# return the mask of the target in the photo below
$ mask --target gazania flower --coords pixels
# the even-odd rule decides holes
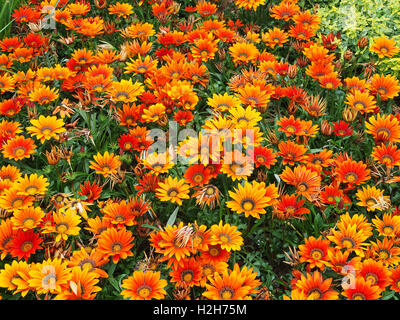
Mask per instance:
[[[333,123],[333,130],[335,133],[337,135],[341,137],[350,136],[352,136],[353,130],[350,124],[345,122],[341,120],[338,122]]]
[[[245,278],[239,274],[236,270],[232,271],[225,269],[222,274],[215,273],[213,278],[209,277],[210,284],[206,284],[206,291],[202,295],[209,299],[214,300],[242,300],[246,299],[249,293],[251,288],[243,285]]]
[[[361,258],[357,256],[353,258],[349,259],[351,252],[347,251],[342,252],[340,249],[329,247],[327,253],[327,266],[331,268],[331,269],[339,274],[346,276],[351,274],[356,268],[356,264],[360,262]]]
[[[194,59],[199,62],[206,62],[209,60],[213,60],[215,56],[215,54],[218,50],[218,45],[219,39],[207,38],[203,39],[199,39],[194,42],[194,46],[191,47],[191,51]]]
[[[7,219],[3,220],[3,218],[0,224],[0,249],[1,255],[0,257],[2,261],[10,251],[11,247],[10,245],[13,237],[17,233],[17,229],[14,229],[13,226],[11,219]]]
[[[228,190],[230,197],[234,200],[227,201],[226,206],[237,213],[244,213],[246,217],[251,216],[258,219],[260,218],[260,214],[266,214],[265,208],[274,204],[276,199],[278,198],[277,188],[273,185],[273,191],[274,192],[267,194],[267,189],[264,182],[259,183],[254,180],[251,184],[247,182],[243,185],[239,184],[238,188],[234,188],[234,192]]]
[[[310,170],[303,165],[299,165],[301,166],[297,166],[292,170],[290,167],[286,166],[280,176],[283,181],[287,183],[296,187],[296,192],[311,201],[312,197],[320,193],[321,177],[317,172]]]
[[[322,275],[319,271],[316,271],[311,274],[309,272],[306,276],[302,275],[300,279],[296,283],[296,288],[303,291],[307,297],[312,297],[312,300],[337,300],[339,293],[332,289],[331,286],[332,282],[332,278],[324,279]]]
[[[101,287],[95,285],[99,283],[99,275],[94,272],[91,272],[87,269],[83,269],[79,267],[73,267],[71,271],[71,278],[69,282],[69,286],[56,296],[53,300],[92,300],[96,297],[97,293],[102,290]]]
[[[247,177],[253,172],[254,168],[254,162],[252,158],[244,155],[238,150],[235,149],[234,152],[229,152],[225,153],[222,166],[221,168],[221,172],[227,174],[233,181],[243,179],[247,180]]]
[[[80,217],[76,214],[67,210],[65,212],[61,210],[53,213],[54,225],[48,226],[44,229],[46,233],[56,233],[57,235],[55,241],[67,240],[69,235],[78,235],[81,228],[80,229],[79,225],[81,221]]]
[[[383,164],[388,168],[392,168],[395,166],[400,166],[400,150],[398,150],[397,145],[392,143],[386,144],[388,145],[382,144],[374,147],[372,152],[371,155],[378,163]]]
[[[111,174],[115,174],[121,165],[121,161],[120,161],[118,156],[114,155],[114,153],[109,154],[107,150],[102,156],[99,152],[98,154],[94,156],[94,161],[90,161],[90,166],[88,167],[95,170],[97,174],[101,174],[105,177],[109,176]]]
[[[108,219],[112,225],[116,226],[118,230],[120,228],[127,226],[132,226],[137,224],[135,218],[137,217],[133,213],[128,203],[124,200],[117,202],[111,202],[106,205],[102,210],[104,214],[104,219]]]
[[[209,182],[210,178],[209,170],[204,165],[200,164],[195,164],[193,165],[189,166],[184,175],[184,177],[187,183],[188,183],[192,186],[201,185],[207,184]]]
[[[208,98],[207,103],[210,107],[212,107],[215,111],[224,112],[232,108],[237,107],[240,105],[240,101],[237,97],[230,95],[227,92],[223,94],[224,95],[214,93],[213,96]]]
[[[18,100],[14,99],[7,99],[0,102],[0,114],[3,115],[9,116],[11,117],[17,114],[21,109],[22,105]]]
[[[318,80],[320,84],[323,88],[330,89],[335,89],[340,86],[342,85],[341,82],[341,81],[338,77],[338,73],[336,72],[331,72],[331,73],[324,75],[318,78]]]
[[[331,231],[331,235],[327,236],[329,240],[336,244],[336,249],[343,249],[350,252],[355,252],[359,256],[364,257],[364,250],[366,249],[366,245],[368,245],[364,242],[368,239],[368,235],[361,231],[356,231],[356,225],[350,225],[343,229],[336,230],[332,229]]]
[[[382,143],[393,142],[393,143],[400,142],[400,123],[398,119],[391,115],[381,115],[379,112],[376,117],[372,116],[369,118],[369,122],[365,123],[366,130],[364,131],[372,135],[377,143],[380,142]]]
[[[229,51],[232,57],[232,59],[235,65],[239,65],[248,63],[249,62],[254,62],[259,54],[259,52],[257,48],[253,43],[241,42],[236,42],[236,43],[232,45],[229,49]]]
[[[293,142],[290,140],[286,141],[288,142],[282,141],[280,142],[278,146],[278,147],[280,151],[276,154],[283,158],[283,164],[294,165],[296,161],[297,162],[304,162],[305,158],[305,153],[309,150],[303,145],[297,144]]]
[[[330,242],[329,240],[322,239],[322,235],[317,239],[311,235],[310,237],[305,239],[305,244],[299,245],[300,262],[308,262],[307,266],[308,270],[312,269],[312,268],[316,267],[323,271],[328,263],[327,260],[327,253]]]
[[[374,39],[370,47],[370,51],[376,53],[377,53],[379,58],[390,57],[388,58],[395,56],[398,52],[399,54],[400,50],[396,45],[396,41],[392,39],[388,39],[387,37],[383,36],[382,37],[378,37]]]
[[[284,132],[287,138],[293,135],[299,135],[303,130],[303,124],[300,119],[295,119],[293,115],[292,114],[289,118],[285,117],[280,118],[277,122],[278,127],[279,125],[278,131]]]
[[[259,6],[264,4],[265,2],[265,0],[235,0],[235,5],[239,8],[243,8],[247,10],[252,10],[256,11]]]
[[[350,226],[354,225],[356,228],[356,232],[361,232],[367,237],[371,236],[373,234],[372,231],[372,227],[371,223],[368,222],[368,220],[365,215],[359,214],[354,214],[350,216],[349,212],[344,213],[346,214],[341,214],[337,223],[337,228],[340,230],[344,230],[349,226]]]
[[[383,75],[375,74],[370,78],[370,82],[368,86],[371,93],[375,96],[379,94],[380,99],[383,101],[387,101],[388,99],[392,99],[398,95],[400,90],[399,82],[394,76],[390,75]]]
[[[386,213],[380,218],[377,217],[372,219],[372,223],[373,223],[380,236],[388,237],[391,238],[396,238],[400,231],[400,216],[394,215],[388,214],[390,213]]]
[[[343,183],[347,183],[353,185],[359,185],[369,180],[370,178],[370,171],[365,164],[361,160],[359,162],[349,159],[338,164],[335,172],[337,175],[339,181]]]
[[[275,155],[273,150],[269,148],[259,146],[261,147],[255,147],[254,150],[254,158],[256,166],[257,167],[261,166],[262,165],[269,169],[276,163],[276,155]]]
[[[376,103],[374,97],[370,95],[368,91],[360,92],[362,91],[355,90],[354,91],[350,93],[346,96],[346,100],[345,103],[362,114],[375,112],[374,111],[376,107]]]
[[[87,196],[86,201],[90,203],[91,203],[100,198],[102,191],[102,186],[100,186],[94,181],[91,185],[90,181],[85,181],[83,185],[81,183],[80,187],[80,191],[78,191],[78,194],[82,196]]]
[[[6,75],[8,74],[2,74],[4,75],[0,75],[0,93],[3,94],[7,91],[13,91],[15,87],[15,81],[13,77]]]
[[[300,24],[307,28],[313,29],[317,29],[319,28],[320,20],[319,16],[316,14],[312,14],[309,9],[305,11],[300,11],[293,16],[293,20],[296,24]]]
[[[67,266],[67,261],[63,261],[58,258],[53,259],[55,260],[48,259],[40,263],[32,264],[31,269],[29,272],[30,279],[28,280],[29,286],[33,289],[39,294],[43,294],[47,293],[56,294],[61,293],[62,289],[67,286],[71,276],[70,270]]]
[[[70,267],[80,267],[83,271],[85,268],[88,272],[97,274],[100,277],[108,278],[108,274],[103,270],[100,267],[107,263],[108,259],[104,257],[102,253],[99,253],[96,248],[89,251],[87,247],[81,247],[80,250],[74,250],[69,260],[68,265]]]
[[[257,86],[250,84],[246,84],[244,87],[237,90],[237,96],[243,105],[250,106],[257,109],[258,110],[265,110],[270,100],[271,94],[267,92],[262,90],[259,86]]]
[[[169,176],[164,182],[159,182],[159,188],[156,189],[156,196],[162,201],[170,201],[173,203],[177,203],[178,205],[182,205],[182,199],[190,199],[188,194],[190,190],[190,186],[186,184],[184,179],[178,180],[178,178]]]
[[[109,6],[108,9],[110,15],[117,15],[118,18],[126,18],[133,13],[133,6],[128,3],[123,3],[117,2],[116,4],[112,5]]]
[[[126,73],[143,74],[149,75],[156,71],[157,69],[158,60],[153,60],[148,54],[143,60],[139,55],[139,58],[135,60],[132,60],[126,64],[125,71]]]
[[[38,195],[44,195],[47,190],[47,188],[49,184],[48,180],[43,175],[39,176],[36,174],[32,174],[29,176],[25,174],[25,175],[22,179],[22,177],[17,180],[15,186],[19,191],[21,195],[33,196]]]
[[[243,243],[243,239],[241,236],[241,232],[237,231],[237,227],[226,224],[222,225],[222,221],[220,221],[219,225],[211,225],[210,241],[210,245],[216,245],[218,244],[222,247],[220,248],[229,251],[227,252],[233,251],[240,250],[240,248]]]
[[[383,201],[383,203],[387,203],[391,200],[389,196],[384,196],[383,194],[384,190],[379,189],[374,186],[368,186],[365,188],[363,187],[357,191],[356,196],[359,201],[356,205],[367,207],[367,211],[373,211],[378,210],[382,211],[386,208],[381,205]]]
[[[29,278],[30,264],[24,261],[19,261],[13,260],[11,264],[5,264],[3,269],[0,272],[0,287],[6,288],[10,291],[16,290],[12,294],[20,293],[22,297],[25,297],[31,289],[28,283]]]
[[[139,270],[133,272],[133,275],[123,280],[121,285],[122,289],[121,294],[125,299],[128,298],[131,300],[148,300],[155,299],[159,300],[165,298],[166,292],[164,289],[168,284],[166,280],[160,278],[160,272],[147,271],[145,272]]]
[[[187,287],[199,286],[202,273],[201,268],[197,261],[192,257],[190,258],[184,258],[181,264],[173,265],[172,270],[169,274],[171,277],[170,282],[176,282],[176,286],[189,286]]]
[[[10,211],[14,212],[16,210],[26,208],[32,205],[34,198],[34,197],[26,195],[21,195],[19,191],[19,190],[14,187],[9,188],[11,189],[6,190],[1,194],[0,199],[0,208]]]
[[[25,231],[38,227],[44,218],[45,214],[40,207],[36,207],[30,206],[31,207],[22,208],[18,210],[15,210],[11,219],[13,224],[13,228],[17,229],[21,229]]]
[[[375,261],[372,259],[366,259],[357,265],[357,276],[363,277],[366,281],[371,283],[371,285],[376,285],[383,291],[389,284],[389,277],[390,273],[388,269],[384,265],[381,261]]]
[[[290,195],[284,194],[278,201],[273,207],[273,215],[280,219],[286,220],[284,219],[295,218],[304,219],[304,215],[310,213],[309,209],[303,207],[305,200],[299,200],[295,194]]]
[[[273,29],[269,29],[267,32],[262,34],[262,39],[264,43],[268,46],[273,49],[277,46],[281,46],[288,41],[288,35],[282,29],[275,27]]]
[[[129,250],[134,246],[132,232],[122,228],[118,230],[114,228],[109,228],[100,234],[98,238],[98,249],[99,253],[103,253],[105,257],[111,257],[114,264],[118,262],[120,258],[125,259],[128,257],[133,256],[133,253]]]
[[[237,106],[239,107],[233,107],[229,109],[230,117],[236,129],[237,128],[252,128],[258,125],[258,123],[262,118],[260,113],[256,110],[252,109],[249,105],[246,109],[241,106]]]
[[[189,256],[196,251],[196,249],[193,244],[191,240],[193,235],[193,227],[189,226],[184,226],[182,222],[178,225],[167,225],[164,230],[153,233],[151,237],[150,236],[150,241],[157,251],[165,256],[161,258],[163,262],[167,259],[169,267],[173,262],[180,263],[185,257]],[[159,243],[155,243],[157,235],[159,239]]]
[[[341,294],[349,300],[378,300],[381,296],[381,290],[378,286],[372,285],[370,281],[366,281],[363,277],[356,277],[354,280],[354,286],[350,286],[346,289]]]
[[[102,232],[106,230],[112,226],[110,221],[109,220],[104,218],[105,217],[101,218],[98,216],[94,218],[88,218],[87,221],[88,227],[85,227],[85,229],[90,231],[96,236],[100,235]]]
[[[144,88],[142,84],[138,82],[133,83],[131,79],[127,80],[122,79],[120,82],[112,82],[109,90],[107,90],[107,94],[116,102],[132,102],[136,101],[138,96],[144,92]]]
[[[17,136],[6,141],[7,142],[3,145],[2,152],[4,157],[10,159],[17,160],[15,161],[21,160],[25,158],[30,158],[32,154],[36,153],[36,146],[31,138],[26,138],[22,136],[17,135]]]
[[[369,252],[371,256],[374,260],[378,260],[383,262],[387,266],[394,266],[400,264],[400,249],[395,243],[393,239],[389,239],[388,237],[384,237],[381,242],[378,238],[376,242],[371,241],[371,246]]]
[[[64,123],[62,119],[58,119],[54,116],[50,116],[46,117],[40,114],[39,119],[34,119],[30,121],[32,125],[26,128],[27,131],[31,133],[32,136],[34,136],[42,142],[43,144],[45,140],[49,140],[52,138],[59,140],[59,134],[67,130],[64,127]]]
[[[196,200],[196,204],[200,205],[201,208],[204,208],[204,206],[209,206],[212,210],[217,202],[219,205],[219,196],[220,192],[216,186],[209,184],[196,190],[192,197],[197,199]]]
[[[40,245],[43,239],[38,236],[40,235],[31,230],[27,231],[19,230],[14,236],[10,243],[10,253],[13,257],[17,257],[19,261],[22,258],[24,258],[26,262],[30,256],[34,254],[39,249],[43,249]]]
[[[273,5],[270,11],[271,13],[271,17],[281,20],[288,21],[293,18],[294,15],[300,11],[300,7],[293,1],[282,1],[281,3]]]
[[[316,29],[311,28],[300,23],[290,26],[288,33],[289,36],[296,39],[300,41],[306,41],[315,36],[316,34]]]
[[[59,95],[58,90],[53,88],[50,88],[46,86],[41,86],[33,89],[31,93],[29,93],[29,97],[30,101],[35,102],[41,105],[47,104],[57,99],[58,99]]]

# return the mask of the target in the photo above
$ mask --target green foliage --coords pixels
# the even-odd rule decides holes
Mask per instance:
[[[2,4],[0,6],[0,36],[2,37],[7,36],[10,34],[10,30],[12,19],[11,15],[14,9],[18,7],[20,0],[1,0]]]

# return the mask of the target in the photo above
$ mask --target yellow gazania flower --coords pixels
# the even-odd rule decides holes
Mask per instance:
[[[363,187],[357,191],[356,196],[359,201],[356,205],[367,207],[367,211],[372,211],[379,210],[381,211],[385,209],[390,200],[390,196],[384,196],[383,194],[384,190],[379,189],[374,186],[366,186],[368,187]]]
[[[169,154],[166,152],[159,154],[157,152],[153,152],[146,156],[142,161],[143,164],[146,168],[151,170],[153,175],[158,175],[162,173],[167,173],[174,165],[173,161],[170,161],[173,159],[170,159]]]
[[[30,101],[35,102],[41,105],[47,104],[57,99],[59,96],[58,90],[53,88],[50,88],[46,86],[40,86],[36,88],[35,88],[29,93],[29,97]]]
[[[252,128],[258,125],[258,122],[262,120],[261,113],[249,106],[248,105],[246,109],[241,106],[237,106],[239,107],[229,109],[230,116],[235,125],[235,128]]]
[[[91,161],[90,164],[89,168],[93,169],[95,170],[97,174],[101,174],[105,177],[106,177],[111,174],[115,174],[116,173],[118,168],[121,166],[121,162],[118,156],[114,155],[114,153],[109,154],[107,151],[102,155],[99,153],[93,157],[95,161]]]
[[[36,207],[30,206],[31,207],[22,208],[14,211],[13,215],[11,219],[14,229],[21,229],[24,231],[38,227],[42,221],[45,215],[44,211],[40,207]]]
[[[246,182],[244,186],[239,184],[237,189],[236,187],[233,192],[228,190],[230,197],[234,200],[231,200],[226,203],[227,207],[238,213],[244,213],[246,217],[251,216],[259,219],[261,214],[266,214],[265,208],[274,204],[274,202],[279,196],[277,187],[273,185],[273,191],[269,186],[267,189],[264,182],[259,183],[255,181],[251,183]]]
[[[34,119],[30,121],[32,125],[26,128],[28,132],[29,132],[43,143],[45,140],[49,140],[52,138],[59,140],[58,134],[67,130],[64,127],[64,121],[61,119],[59,119],[55,116],[46,116],[40,115],[38,120]]]
[[[220,245],[222,249],[229,251],[227,252],[233,251],[240,250],[240,248],[243,244],[243,239],[241,235],[241,232],[237,231],[237,226],[231,226],[230,224],[226,224],[222,225],[222,221],[217,225],[212,225],[210,235],[210,245]]]
[[[29,276],[30,266],[27,262],[23,261],[18,261],[14,260],[11,264],[5,264],[4,268],[0,272],[0,287],[5,288],[11,291],[15,290],[12,294],[21,293],[22,298],[26,296],[30,289],[28,282],[30,278]]]
[[[25,174],[25,176],[20,178],[16,181],[15,187],[19,190],[19,194],[24,195],[30,196],[41,195],[45,194],[49,185],[48,179],[42,175],[38,176],[37,174],[32,174],[29,176]]]
[[[60,259],[57,258],[53,260],[49,259],[43,262],[34,264],[29,272],[30,279],[28,281],[30,287],[35,290],[39,294],[49,293],[53,294],[57,294],[62,292],[62,288],[68,286],[68,283],[71,277],[70,269],[66,267],[68,263],[67,261],[64,262]]]
[[[155,122],[159,120],[165,113],[166,109],[164,105],[162,103],[158,103],[156,104],[150,105],[148,109],[144,109],[143,112],[142,119],[146,122]]]
[[[81,228],[78,225],[82,222],[79,216],[69,210],[65,211],[61,210],[54,213],[53,216],[54,221],[54,225],[50,226],[46,226],[44,233],[57,233],[55,241],[57,242],[63,240],[67,240],[69,235],[78,235]]]
[[[182,205],[182,199],[189,199],[189,195],[190,185],[186,184],[184,179],[180,179],[179,181],[177,177],[172,178],[170,175],[164,182],[159,182],[159,188],[156,189],[156,196],[162,201],[170,201],[177,204]]]

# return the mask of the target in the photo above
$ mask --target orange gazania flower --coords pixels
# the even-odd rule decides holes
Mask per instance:
[[[307,271],[315,267],[319,268],[321,271],[324,270],[326,265],[328,264],[327,259],[327,252],[329,248],[330,241],[328,240],[322,239],[322,235],[317,239],[311,235],[310,237],[305,239],[305,243],[300,245],[299,246],[300,262],[307,262]]]
[[[92,249],[89,247],[81,247],[80,249],[73,251],[68,263],[68,267],[80,267],[83,271],[85,268],[88,272],[97,274],[100,277],[108,278],[108,274],[103,269],[99,268],[108,262],[108,259],[105,258],[103,254],[99,252],[96,248]]]
[[[396,144],[390,143],[386,145],[384,143],[374,147],[372,152],[371,155],[378,163],[383,164],[388,168],[392,168],[395,166],[400,166],[400,150],[398,149]]]
[[[31,206],[14,211],[13,216],[10,218],[13,223],[13,227],[16,229],[21,229],[25,231],[38,227],[41,223],[43,218],[44,218],[45,214],[41,208]]]
[[[204,39],[199,39],[194,42],[194,46],[191,47],[191,51],[194,59],[199,62],[205,62],[209,60],[213,60],[215,56],[215,54],[218,50],[218,45],[219,39],[206,38]]]
[[[40,140],[41,143],[44,143],[45,140],[49,140],[52,138],[59,140],[59,134],[67,130],[64,127],[64,123],[62,119],[58,119],[54,116],[46,116],[40,115],[38,119],[34,119],[30,121],[32,125],[26,128],[27,131],[31,133],[31,135],[36,136],[36,138]]]
[[[257,48],[253,43],[241,42],[236,42],[236,43],[232,45],[229,49],[229,51],[232,57],[232,59],[235,65],[239,65],[248,63],[249,62],[254,62],[257,58],[259,54],[259,50]]]
[[[391,238],[396,238],[400,231],[400,216],[394,215],[388,214],[390,213],[386,213],[380,218],[377,217],[372,219],[372,223],[373,223],[380,236],[388,237]]]
[[[159,182],[159,188],[156,189],[157,192],[156,195],[161,201],[170,201],[173,203],[177,203],[178,205],[182,205],[182,199],[190,199],[188,194],[190,190],[190,185],[186,184],[184,179],[180,179],[180,180],[176,177],[173,178],[170,176],[163,181],[165,182]]]
[[[291,185],[295,186],[297,190],[295,191],[299,194],[302,195],[311,201],[312,197],[320,193],[321,177],[317,172],[310,170],[304,165],[299,165],[294,168],[294,170],[287,166],[285,168],[280,176],[282,180]]]
[[[351,185],[358,185],[364,183],[370,179],[370,171],[365,164],[361,161],[358,162],[351,159],[349,159],[342,162],[338,163],[338,166],[335,171],[337,175],[339,181],[343,183],[347,183]]]
[[[232,271],[225,269],[222,274],[215,273],[213,278],[209,277],[210,284],[206,284],[206,291],[202,295],[209,299],[214,300],[242,300],[247,298],[249,294],[251,289],[249,286],[245,286],[244,283],[245,277],[236,271],[238,270]]]
[[[110,15],[117,15],[118,18],[126,18],[133,13],[133,6],[128,3],[123,3],[117,2],[116,4],[112,5],[109,6],[108,9]]]
[[[281,141],[278,146],[279,150],[280,151],[276,154],[283,158],[283,164],[294,165],[296,161],[297,162],[304,162],[305,158],[305,155],[308,150],[304,145],[298,144],[289,140],[287,141]]]
[[[386,209],[385,203],[386,204],[388,204],[390,200],[390,196],[384,196],[383,194],[384,190],[379,189],[374,186],[366,186],[368,187],[363,187],[357,191],[356,196],[359,201],[357,205],[365,207],[367,207],[367,211],[372,211],[379,210],[381,211]]]
[[[96,285],[99,281],[99,276],[96,272],[91,272],[87,269],[83,269],[79,267],[73,267],[71,271],[71,277],[69,283],[69,288],[64,290],[55,297],[54,300],[92,300],[96,297],[97,293],[103,289]]]
[[[396,245],[394,240],[385,236],[381,242],[378,238],[375,242],[371,241],[371,246],[369,252],[370,256],[375,260],[381,261],[387,266],[394,266],[400,264],[400,248]]]
[[[361,231],[357,231],[356,225],[349,225],[345,228],[337,230],[331,229],[331,234],[326,237],[331,241],[336,244],[336,249],[343,249],[350,252],[355,252],[358,256],[363,257],[365,248],[366,249],[366,245],[365,241],[370,237]]]
[[[59,95],[58,90],[53,88],[50,88],[46,86],[40,86],[36,88],[35,88],[29,93],[29,97],[30,101],[35,102],[41,105],[47,104],[57,99],[58,99]]]
[[[374,39],[370,47],[370,51],[376,53],[377,53],[379,58],[389,57],[389,58],[394,56],[398,53],[400,52],[400,48],[396,47],[396,41],[392,39],[389,39],[385,36],[381,36],[383,37],[378,37]]]
[[[91,185],[90,181],[85,181],[83,185],[81,183],[80,187],[80,191],[78,191],[78,194],[87,197],[85,201],[91,203],[96,200],[101,196],[102,188],[102,186],[99,186],[94,180],[92,184]]]
[[[68,210],[67,211],[63,211],[59,210],[61,211],[54,212],[52,216],[53,218],[54,224],[50,226],[46,226],[44,232],[47,233],[56,233],[57,235],[55,241],[67,240],[69,235],[73,235],[74,236],[79,234],[81,227],[80,229],[79,225],[81,221],[80,217],[76,214]]]
[[[129,250],[134,246],[132,232],[122,228],[118,230],[112,227],[100,233],[98,240],[98,246],[97,248],[100,254],[101,252],[106,257],[111,257],[114,264],[118,262],[120,258],[125,259],[128,257],[133,256],[133,253]]]
[[[389,281],[390,281],[390,289],[400,293],[400,267],[396,267],[391,269]]]
[[[288,41],[288,35],[282,29],[275,27],[273,29],[269,29],[267,32],[262,34],[262,39],[265,44],[273,49],[277,46],[281,46]]]
[[[378,300],[381,296],[381,290],[378,286],[372,285],[370,281],[366,281],[363,277],[356,277],[354,280],[354,286],[350,286],[346,289],[341,294],[349,300]]]
[[[15,87],[15,81],[13,77],[8,75],[7,73],[0,75],[0,93],[3,94],[7,91],[13,91]]]
[[[118,202],[111,202],[106,205],[102,210],[104,214],[104,219],[109,220],[111,224],[117,227],[117,229],[121,228],[125,226],[132,226],[137,224],[135,218],[137,217],[133,213],[128,203],[124,200]]]
[[[256,166],[257,167],[261,166],[262,165],[269,169],[276,163],[276,156],[273,150],[270,148],[260,146],[254,148],[254,158]]]
[[[49,293],[56,294],[61,293],[62,289],[67,286],[69,281],[71,277],[70,270],[67,266],[67,261],[62,261],[61,259],[57,258],[53,260],[49,259],[44,261],[40,263],[32,264],[31,269],[29,272],[30,279],[28,280],[29,286],[35,290],[39,294]]]
[[[293,18],[294,15],[300,11],[300,7],[297,5],[295,1],[282,1],[281,3],[273,5],[271,9],[270,8],[271,16],[272,17],[276,19],[283,19],[284,21],[288,21]]]
[[[142,84],[138,82],[133,83],[131,79],[127,80],[123,79],[119,82],[113,81],[110,87],[107,91],[107,93],[114,101],[119,102],[132,102],[136,101],[138,96],[144,92],[144,88]]]
[[[20,293],[24,298],[31,289],[28,283],[29,278],[29,273],[31,266],[27,262],[23,261],[19,261],[13,260],[11,264],[5,264],[3,269],[0,272],[0,287],[5,288],[11,291],[14,290],[13,294]]]
[[[346,96],[346,100],[345,103],[362,114],[375,112],[374,111],[377,106],[376,107],[376,102],[373,96],[370,95],[368,91],[360,92],[362,91],[354,90]]]
[[[389,284],[389,278],[390,272],[382,262],[383,261],[376,261],[372,259],[367,259],[356,265],[356,271],[357,269],[356,275],[364,278],[366,281],[371,283],[371,285],[375,285],[379,287],[383,291]]]
[[[205,166],[201,164],[194,164],[190,166],[189,166],[184,175],[185,180],[192,186],[196,186],[203,185],[208,183],[210,179],[210,174],[209,169]]]
[[[167,281],[160,278],[160,272],[147,271],[145,272],[139,270],[133,272],[133,275],[123,280],[121,286],[123,289],[120,294],[125,298],[129,298],[131,300],[148,300],[155,299],[159,300],[164,298],[167,292],[163,289],[167,286]]]
[[[25,158],[30,158],[32,154],[36,153],[34,141],[30,138],[26,138],[22,136],[15,136],[7,141],[3,146],[2,151],[4,157],[10,159],[16,160],[21,160]]]
[[[1,194],[0,199],[0,208],[5,209],[3,210],[13,211],[31,206],[33,202],[34,198],[34,197],[28,195],[24,195],[19,192],[21,191],[13,186],[12,187],[6,190]]]
[[[296,120],[292,114],[289,118],[285,117],[280,118],[277,122],[278,127],[279,126],[278,130],[284,132],[286,136],[286,137],[290,137],[292,135],[299,135],[303,130],[303,124],[300,119],[296,118]]]
[[[399,120],[395,117],[391,115],[387,115],[378,113],[376,117],[372,115],[369,119],[369,122],[365,123],[366,130],[365,131],[373,136],[376,142],[380,142],[384,143],[389,142],[394,142],[392,143],[400,142],[400,124]]]
[[[371,94],[375,95],[375,96],[379,94],[380,100],[385,101],[389,99],[393,99],[394,97],[398,96],[400,89],[399,82],[394,76],[390,75],[383,75],[375,74],[370,78],[370,82],[368,85],[368,89],[370,90]]]
[[[95,170],[97,174],[101,174],[105,177],[109,176],[111,174],[115,174],[121,165],[121,161],[120,161],[118,156],[114,155],[114,153],[109,154],[107,150],[102,156],[99,152],[98,154],[94,156],[94,161],[90,161],[90,166],[88,167]]]
[[[295,218],[304,219],[304,215],[310,213],[309,209],[303,207],[305,200],[297,200],[297,195],[294,194],[290,195],[285,194],[281,196],[281,197],[273,208],[273,215],[280,219],[286,220],[284,219]]]
[[[171,277],[170,282],[176,282],[176,286],[187,286],[189,287],[198,286],[200,283],[202,272],[201,267],[197,261],[192,257],[188,258],[184,258],[181,264],[177,264],[172,266],[172,270],[169,274]]]
[[[304,292],[307,297],[311,297],[312,300],[337,300],[339,293],[332,289],[331,286],[333,278],[324,279],[322,275],[319,271],[315,271],[311,274],[309,273],[305,276],[302,274],[300,279],[295,283],[296,288]]]

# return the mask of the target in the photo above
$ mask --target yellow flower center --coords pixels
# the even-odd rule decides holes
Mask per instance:
[[[24,242],[21,248],[22,251],[25,252],[26,252],[32,249],[33,247],[33,243],[29,241],[25,242]]]
[[[227,287],[223,288],[220,292],[220,296],[223,300],[227,300],[232,299],[232,298],[234,295],[234,290],[230,288]]]
[[[215,191],[213,187],[208,187],[206,190],[206,194],[209,196],[211,196],[215,194]]]
[[[314,289],[313,289],[309,292],[308,297],[309,297],[313,300],[317,300],[321,299],[322,295],[322,291],[321,293],[320,289],[316,288]]]
[[[118,242],[113,244],[111,250],[112,248],[112,252],[120,252],[122,248],[122,247],[121,243]]]
[[[193,181],[197,183],[201,183],[204,179],[204,178],[203,174],[199,173],[196,173],[193,177]]]
[[[214,257],[218,256],[220,252],[218,249],[219,248],[214,248],[216,247],[212,248],[209,250],[209,254]]]
[[[66,232],[69,228],[68,224],[64,223],[61,223],[56,226],[56,230],[58,233],[62,233],[61,234]]]
[[[207,276],[212,275],[214,274],[215,268],[211,265],[206,265],[204,266],[203,267],[203,275],[207,277]]]
[[[242,201],[241,205],[242,209],[246,211],[250,211],[254,209],[255,205],[254,201],[250,199],[246,199]]]
[[[137,295],[143,298],[147,298],[151,293],[151,288],[149,286],[145,285],[142,286],[137,289]]]
[[[323,253],[321,249],[316,249],[318,248],[311,250],[311,255],[310,253],[311,257],[315,260],[319,260],[322,259],[323,255]]]
[[[14,151],[14,155],[17,157],[20,157],[24,155],[26,153],[26,149],[24,147],[20,146],[21,147],[17,147]]]
[[[372,285],[374,285],[378,282],[378,278],[376,274],[370,273],[368,273],[365,277],[366,281],[370,281]]]
[[[391,235],[393,232],[394,231],[394,227],[390,225],[385,225],[382,230],[385,235]]]
[[[22,223],[24,227],[28,228],[32,228],[34,225],[35,221],[34,219],[29,217],[30,218],[25,218]]]
[[[366,300],[365,295],[361,293],[355,293],[354,295],[353,293],[352,299],[355,300]]]
[[[308,190],[308,186],[307,184],[303,182],[304,183],[301,183],[299,184],[297,189],[298,189],[299,192],[304,192]]]
[[[219,240],[224,243],[230,243],[231,241],[231,240],[230,236],[224,233],[221,233],[219,236]]]
[[[355,245],[355,241],[353,239],[349,238],[346,238],[346,237],[342,239],[341,242],[343,246],[343,247],[348,248],[353,248]]]
[[[381,260],[385,260],[389,258],[390,256],[389,252],[385,250],[380,250],[379,253],[379,257]]]
[[[355,173],[351,172],[347,174],[346,173],[345,178],[346,180],[351,183],[352,182],[356,181],[358,177]]]
[[[38,191],[38,187],[33,185],[30,186],[29,185],[26,189],[25,187],[25,192],[31,195],[33,195]]]
[[[182,273],[182,280],[185,282],[191,282],[193,278],[193,271],[189,270]]]

